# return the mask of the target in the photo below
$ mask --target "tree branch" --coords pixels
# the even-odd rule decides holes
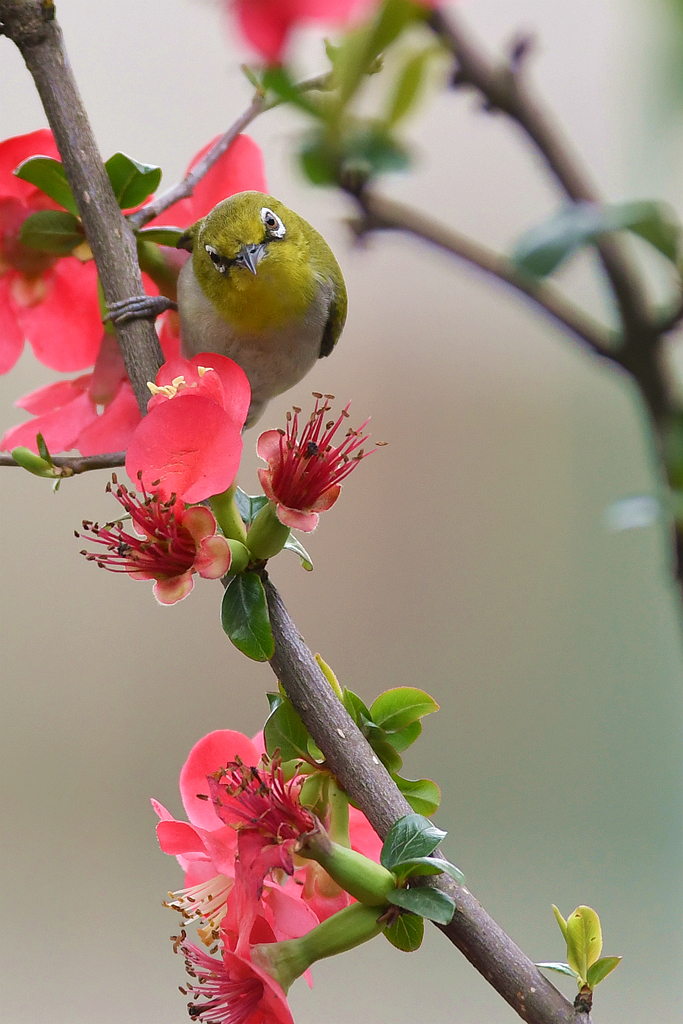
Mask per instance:
[[[52,3],[39,0],[0,0],[0,21],[3,31],[18,47],[34,80],[60,153],[68,180],[76,200],[88,241],[93,252],[107,303],[145,294],[138,263],[135,237],[119,208],[106,172],[72,72]],[[163,357],[153,325],[149,321],[135,320],[116,327],[117,338],[140,409],[145,414],[148,397],[147,381],[154,379]]]
[[[618,361],[615,335],[598,322],[568,300],[553,286],[534,277],[520,273],[511,260],[474,240],[430,219],[420,212],[366,189],[354,194],[365,216],[351,226],[360,234],[369,230],[392,229],[404,231],[422,239],[469,263],[527,296],[547,315],[584,342],[595,354]]]
[[[276,588],[264,571],[263,579],[275,644],[271,667],[314,740],[324,752],[326,761],[344,789],[365,814],[379,835],[384,838],[392,824],[411,810],[409,805],[332,690],[289,615]],[[590,1017],[575,1010],[486,912],[468,890],[451,879],[441,876],[436,884],[455,900],[456,911],[451,923],[440,928],[449,939],[528,1024],[590,1024]]]
[[[92,470],[117,468],[125,465],[126,451],[114,453],[107,453],[91,456],[51,456],[51,461],[56,468],[64,470],[59,476],[65,477],[76,475]],[[0,453],[0,467],[5,466],[18,467],[19,465],[9,453]]]

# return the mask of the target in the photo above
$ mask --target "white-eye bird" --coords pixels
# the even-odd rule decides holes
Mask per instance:
[[[183,355],[188,358],[207,350],[232,358],[245,371],[251,385],[252,399],[245,427],[255,424],[269,400],[292,387],[304,377],[319,358],[330,355],[344,327],[347,309],[347,294],[341,270],[325,239],[305,220],[272,196],[255,191],[244,191],[222,201],[184,233],[176,244],[192,253],[179,274],[177,289]],[[109,318],[119,323],[132,318],[153,316],[176,305],[162,295],[111,303]]]

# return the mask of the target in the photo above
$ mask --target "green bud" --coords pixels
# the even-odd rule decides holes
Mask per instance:
[[[228,575],[232,576],[237,575],[246,569],[250,561],[250,553],[242,542],[228,538],[228,543],[231,553],[231,562],[228,571]]]
[[[386,905],[388,894],[396,889],[396,878],[391,872],[376,862],[353,850],[332,841],[323,829],[303,836],[296,850],[300,856],[314,860],[322,866],[339,885],[362,904],[373,907]]]
[[[55,470],[54,466],[28,448],[21,446],[13,449],[11,453],[13,458],[18,465],[35,475],[42,477],[54,478],[63,474]]]
[[[290,533],[290,529],[281,523],[276,514],[275,505],[269,501],[258,513],[249,529],[246,543],[255,560],[266,560],[278,554],[284,547]]]
[[[321,959],[345,952],[373,938],[385,929],[385,922],[379,923],[380,914],[378,910],[358,904],[353,904],[332,916],[300,938],[271,943],[258,944],[252,947],[251,954],[254,963],[269,973],[281,986],[286,993],[294,980],[299,977],[314,963]]]
[[[226,538],[239,541],[244,545],[246,541],[246,529],[235,503],[236,481],[223,493],[210,497],[210,505],[217,522]]]

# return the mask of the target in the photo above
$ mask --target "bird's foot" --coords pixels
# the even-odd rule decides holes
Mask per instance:
[[[103,322],[111,321],[115,324],[121,324],[138,319],[148,319],[153,320],[163,312],[167,310],[177,310],[177,304],[163,295],[153,296],[146,295],[129,298],[109,304],[109,311]]]

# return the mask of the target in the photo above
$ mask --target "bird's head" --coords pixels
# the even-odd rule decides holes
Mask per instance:
[[[191,250],[195,275],[202,289],[220,313],[230,320],[241,320],[255,329],[268,326],[290,316],[298,316],[309,306],[315,293],[315,281],[311,265],[306,222],[274,197],[255,191],[248,191],[233,195],[219,203],[207,216],[184,235],[179,244]]]

